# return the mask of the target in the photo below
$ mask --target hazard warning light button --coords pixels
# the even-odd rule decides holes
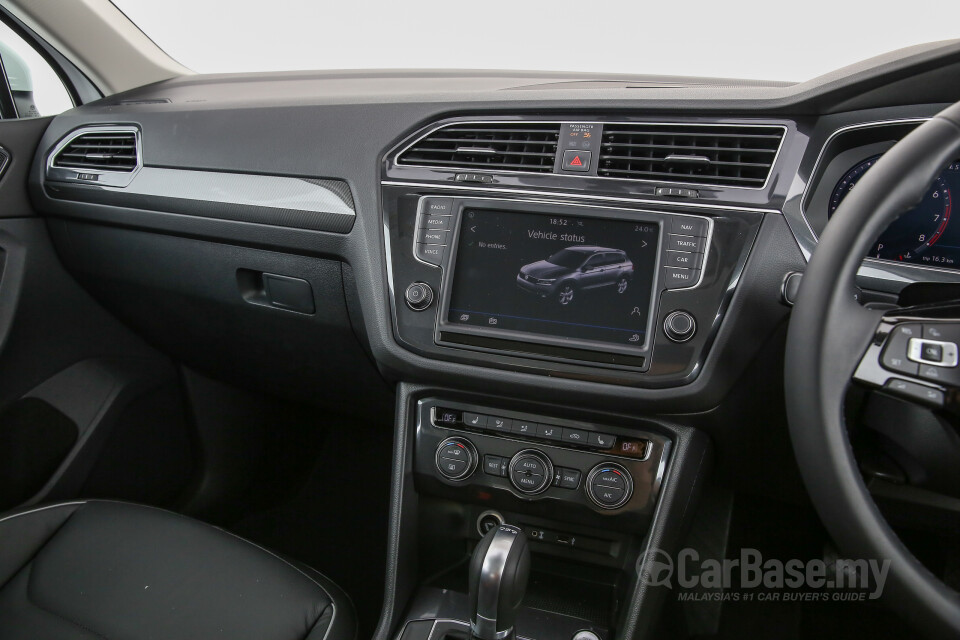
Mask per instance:
[[[562,170],[569,171],[588,172],[590,168],[592,152],[588,151],[569,150],[565,150],[563,154],[562,163]]]

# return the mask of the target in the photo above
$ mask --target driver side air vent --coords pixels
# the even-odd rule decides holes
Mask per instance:
[[[560,128],[558,123],[501,122],[485,124],[453,124],[442,127],[421,138],[398,156],[398,164],[454,169],[458,168],[494,170],[517,172],[552,172],[555,164]]]
[[[779,126],[639,124],[609,124],[604,126],[597,175],[604,177],[734,187],[761,188],[765,185],[784,136],[784,128]]]
[[[83,133],[73,138],[57,152],[53,159],[52,166],[56,168],[64,168],[124,172],[132,172],[138,167],[137,137],[134,131],[100,131]]]

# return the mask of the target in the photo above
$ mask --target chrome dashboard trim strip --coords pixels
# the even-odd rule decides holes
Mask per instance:
[[[495,175],[499,174],[522,175],[558,176],[634,182],[663,185],[674,185],[682,187],[702,187],[722,189],[742,189],[752,191],[761,191],[768,187],[786,141],[789,129],[786,125],[774,122],[764,124],[752,122],[691,122],[675,121],[671,122],[647,121],[543,120],[526,119],[516,120],[457,120],[453,119],[433,126],[397,152],[388,154],[396,168],[414,167],[443,170],[442,167],[399,162],[399,157],[422,140],[443,128],[461,125],[520,124],[557,124],[561,126],[573,124],[610,125],[688,126],[712,127],[721,126],[728,126],[762,128],[781,128],[782,135],[765,180],[761,186],[749,187],[711,183],[681,182],[673,182],[665,180],[649,180],[637,178],[622,178],[593,175],[558,173],[552,171],[491,170],[472,167],[449,167],[450,172],[464,172]]]
[[[578,200],[592,200],[622,203],[632,203],[652,206],[734,211],[780,214],[780,210],[772,208],[757,208],[703,203],[696,201],[657,200],[637,197],[606,196],[581,193],[573,194],[569,193],[523,189],[508,187],[490,187],[440,184],[431,182],[425,182],[394,180],[381,180],[381,186],[395,186],[490,193],[508,197],[514,194]]]

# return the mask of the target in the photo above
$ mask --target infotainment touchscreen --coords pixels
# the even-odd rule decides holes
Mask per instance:
[[[659,230],[658,222],[472,209],[463,211],[445,326],[471,327],[485,334],[508,332],[541,337],[559,345],[590,347],[582,342],[641,348],[646,345],[652,295],[657,269]]]

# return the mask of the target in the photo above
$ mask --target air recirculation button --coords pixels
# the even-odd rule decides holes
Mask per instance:
[[[518,491],[528,495],[538,494],[546,490],[552,482],[554,471],[552,463],[546,455],[537,450],[527,449],[519,452],[512,458],[509,467],[509,475],[511,482]]]

